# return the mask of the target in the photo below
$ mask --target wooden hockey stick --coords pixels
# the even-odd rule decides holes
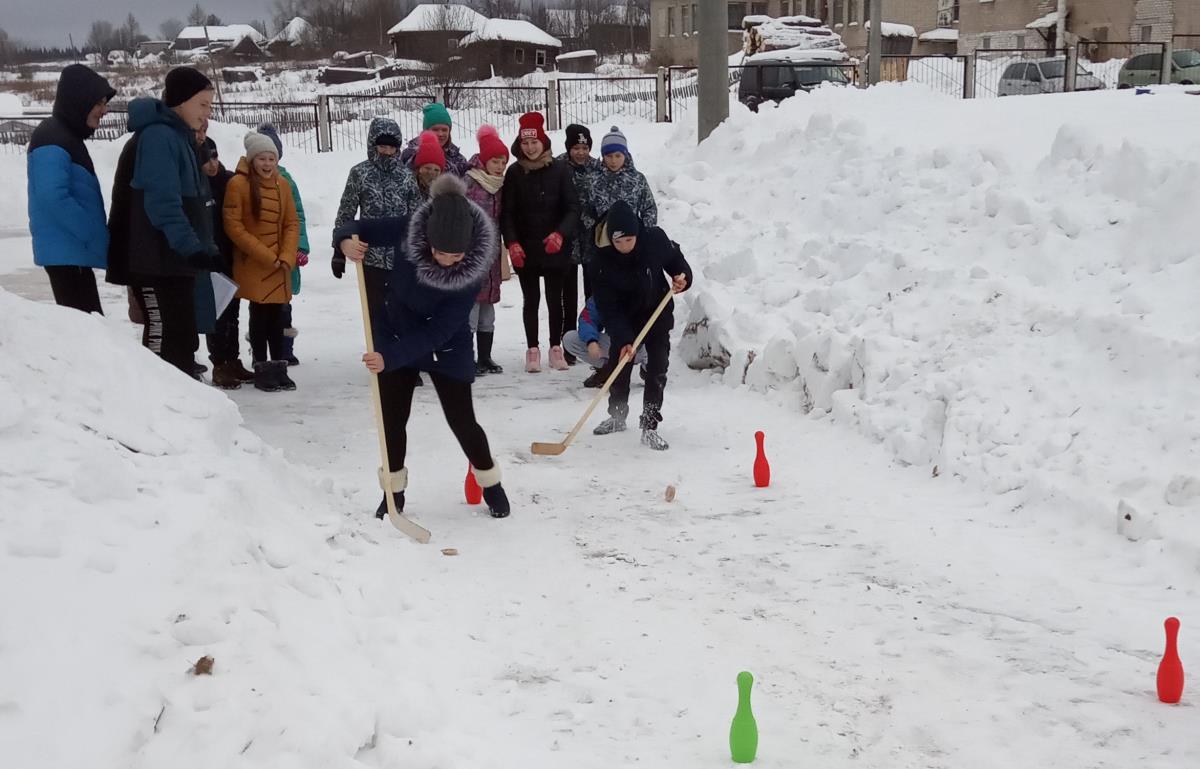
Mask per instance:
[[[536,455],[555,456],[562,454],[568,448],[602,399],[608,392],[611,386],[625,366],[629,361],[622,357],[607,379],[602,388],[592,400],[584,414],[563,441],[555,443],[545,442],[534,442],[531,446],[531,452]],[[631,346],[635,353],[650,330],[674,295],[673,291],[669,290],[635,339]],[[610,354],[618,351],[610,350]]]
[[[383,477],[387,479],[389,489],[384,492],[387,508],[388,518],[395,528],[419,543],[427,543],[431,538],[431,532],[400,513],[396,508],[394,497],[390,488],[391,472],[388,456],[378,375],[372,373],[370,377],[371,391],[377,430],[379,438]],[[362,261],[356,261],[357,275],[367,352],[371,353],[375,352],[369,307],[365,282],[365,273]],[[353,240],[357,245],[359,238],[354,234]]]

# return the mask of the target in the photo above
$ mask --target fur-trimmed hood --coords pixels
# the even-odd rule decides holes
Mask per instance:
[[[473,225],[473,237],[463,259],[452,267],[443,267],[434,260],[427,234],[428,222],[433,210],[432,199],[444,195],[456,195],[465,197],[466,185],[461,179],[451,174],[444,173],[433,184],[430,191],[431,199],[414,214],[409,224],[406,252],[406,258],[413,265],[417,280],[423,286],[447,292],[456,292],[468,289],[476,290],[489,271],[499,252],[495,228],[489,216],[476,204],[468,199]]]

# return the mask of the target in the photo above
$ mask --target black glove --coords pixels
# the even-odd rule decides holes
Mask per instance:
[[[220,271],[221,265],[221,257],[220,252],[214,249],[213,251],[202,251],[194,253],[186,257],[186,261],[189,266],[197,270],[216,271]]]
[[[335,278],[340,279],[343,277],[346,267],[346,258],[339,250],[335,250],[331,264],[333,274]]]

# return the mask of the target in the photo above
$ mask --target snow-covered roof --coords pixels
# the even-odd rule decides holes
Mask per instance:
[[[1033,21],[1025,26],[1029,29],[1047,29],[1057,25],[1059,18],[1059,12],[1053,11],[1040,18]]]
[[[881,25],[881,35],[885,37],[917,38],[917,34],[915,28],[909,25],[889,22],[884,21]],[[869,19],[865,24],[865,29],[869,31],[871,28],[871,22]]]
[[[519,20],[499,19],[488,19],[475,31],[463,38],[461,45],[466,47],[476,43],[490,41],[502,41],[549,47],[562,47],[562,42],[529,22]]]
[[[950,28],[937,28],[924,33],[919,36],[919,40],[923,42],[957,42],[959,39],[959,30]]]
[[[765,15],[748,15],[743,17],[742,21],[743,25],[759,25],[772,21],[772,17]]]
[[[598,55],[597,51],[590,49],[587,49],[568,53],[560,54],[556,57],[556,61],[565,61],[590,57],[597,57]]]
[[[218,26],[187,26],[178,34],[176,39],[195,40],[203,40],[207,37],[210,42],[234,42],[239,41],[244,37],[248,37],[256,43],[262,42],[266,39],[259,31],[250,25],[240,24]]]
[[[618,4],[614,4],[602,9],[597,18],[597,23],[618,25],[633,24],[649,24],[650,17],[647,11],[641,7]]]
[[[849,56],[844,52],[836,50],[822,49],[786,49],[765,52],[747,56],[740,63],[751,64],[767,61],[782,61],[793,63],[826,62],[831,63],[844,63],[849,61]]]
[[[419,4],[401,21],[389,30],[388,34],[407,32],[440,31],[473,32],[489,20],[468,6],[450,3],[452,4]]]
[[[311,24],[301,17],[294,17],[281,31],[271,38],[272,43],[284,42],[294,45],[302,45],[313,41],[316,36],[316,30]]]

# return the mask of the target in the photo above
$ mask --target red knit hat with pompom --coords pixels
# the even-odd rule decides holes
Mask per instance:
[[[527,138],[536,138],[540,140],[545,150],[549,152],[551,148],[550,140],[544,129],[545,117],[539,112],[530,112],[521,117],[519,123],[520,128],[517,141],[518,145],[523,140]]]
[[[447,165],[444,151],[441,146],[437,135],[430,131],[423,131],[420,136],[418,149],[414,159],[414,168],[418,169],[425,165],[436,165],[445,170]]]
[[[493,125],[483,124],[477,132],[477,138],[479,149],[479,158],[481,163],[486,166],[489,161],[496,158],[503,158],[507,160],[510,152],[501,139],[497,130]]]

